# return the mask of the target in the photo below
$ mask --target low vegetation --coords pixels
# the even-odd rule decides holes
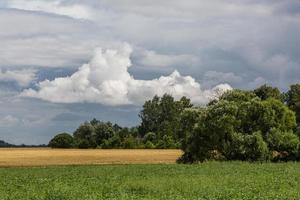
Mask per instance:
[[[0,189],[1,199],[7,200],[11,199],[26,200],[30,199],[35,200],[99,200],[103,199],[107,200],[112,199],[152,199],[187,199],[191,200],[196,199],[246,199],[250,200],[257,199],[265,200],[282,199],[289,200],[300,199],[300,163],[266,163],[262,164],[242,162],[207,162],[200,165],[113,165],[91,166],[73,166],[38,168],[0,168]]]

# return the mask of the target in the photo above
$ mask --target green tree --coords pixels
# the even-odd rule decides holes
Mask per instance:
[[[260,100],[265,100],[269,98],[273,98],[278,100],[283,101],[283,96],[278,88],[269,86],[265,84],[263,85],[258,88],[254,90],[254,93],[260,98],[262,99]]]
[[[152,143],[156,143],[157,139],[157,135],[156,134],[152,132],[148,132],[143,138],[143,142],[145,143],[149,142],[148,141]]]
[[[298,127],[300,127],[300,84],[295,84],[290,86],[290,90],[286,93],[286,102],[289,108],[295,112],[296,114],[296,116]]]
[[[78,145],[82,148],[95,148],[97,145],[96,141],[96,137],[95,128],[88,122],[83,123],[85,124],[81,124],[73,134],[75,140],[77,144]]]
[[[245,91],[236,89],[234,90],[228,91],[221,95],[222,96],[218,99],[221,101],[222,100],[226,100],[232,102],[246,102],[251,100],[256,97],[257,97],[255,93],[251,91]],[[218,101],[213,101],[216,103],[218,103]]]
[[[124,139],[123,144],[123,148],[128,149],[132,149],[139,148],[140,145],[138,140],[137,138],[132,136],[133,135],[129,135]]]
[[[93,125],[95,133],[96,141],[97,145],[100,146],[103,142],[103,141],[108,139],[112,137],[115,133],[112,124],[109,122],[105,123],[103,122],[99,122]]]
[[[118,136],[120,135],[114,134],[113,136],[107,139],[103,140],[102,145],[101,143],[101,148],[106,149],[111,149],[122,148],[122,142],[120,137]]]
[[[288,152],[292,154],[293,154],[297,153],[299,146],[299,139],[297,135],[290,131],[288,132],[283,132],[277,129],[273,128],[269,133],[267,139],[269,146],[270,149],[274,151],[283,152]]]
[[[156,136],[161,139],[164,135],[168,135],[174,139],[178,140],[179,134],[179,130],[180,126],[179,122],[181,113],[187,108],[193,107],[189,99],[184,97],[177,101],[170,95],[164,94],[161,98],[155,95],[152,100],[146,101],[144,105],[142,110],[139,115],[141,119],[141,124],[139,127],[139,132],[142,137],[149,132],[154,132],[158,135]]]
[[[61,133],[55,136],[55,137],[51,139],[48,145],[49,147],[54,148],[69,148],[73,147],[74,143],[74,139],[73,138],[70,134],[66,133]]]
[[[235,159],[242,160],[262,160],[267,158],[268,144],[268,136],[271,130],[275,128],[283,132],[289,132],[293,130],[296,124],[294,113],[287,108],[282,102],[273,98],[262,100],[252,93],[245,91],[235,90],[224,94],[219,101],[202,109],[192,130],[190,135],[187,140],[186,145],[182,146],[184,154],[180,161],[187,162],[192,162],[203,161],[210,158],[211,153],[216,151],[225,156],[226,159],[231,160]],[[287,142],[291,145],[294,143],[294,137],[286,137]]]
[[[156,143],[156,148],[163,149],[174,149],[179,147],[179,144],[175,142],[175,141],[172,137],[168,135],[165,135],[161,138],[163,139],[158,140],[157,145]]]

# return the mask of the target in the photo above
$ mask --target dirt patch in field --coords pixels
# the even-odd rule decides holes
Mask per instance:
[[[4,148],[0,150],[0,166],[6,167],[11,166],[38,166],[61,165],[85,165],[108,164],[144,164],[175,163],[177,158],[181,156],[182,152],[179,150],[147,150],[143,149],[133,150],[117,149],[119,150],[87,149],[84,150],[80,149],[61,149],[39,148]]]

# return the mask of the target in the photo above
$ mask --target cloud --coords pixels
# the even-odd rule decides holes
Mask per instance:
[[[101,49],[97,49],[94,56],[89,63],[83,65],[72,75],[67,77],[57,78],[52,81],[46,80],[37,84],[38,90],[28,89],[23,91],[21,96],[39,98],[47,101],[61,103],[71,103],[86,102],[99,103],[107,105],[141,104],[146,100],[156,95],[162,95],[166,93],[172,94],[176,99],[185,96],[190,97],[195,104],[203,104],[214,98],[220,93],[232,88],[227,84],[218,85],[211,90],[201,90],[200,84],[196,80],[190,76],[181,76],[179,72],[175,71],[170,76],[161,76],[160,78],[151,80],[137,80],[129,74],[128,69],[131,65],[130,55],[132,50],[128,43],[116,50],[108,49],[104,51]]]
[[[136,59],[135,62],[139,65],[140,65],[148,67],[155,67],[160,68],[165,67],[186,66],[192,66],[200,63],[200,61],[199,57],[193,55],[183,54],[176,55],[164,54],[157,53],[156,51],[151,50],[137,49],[135,55]]]
[[[18,122],[19,124],[19,119],[11,115],[7,115],[7,116],[0,118],[0,127],[10,127],[16,125]]]
[[[35,0],[9,0],[7,3],[7,7],[10,8],[32,11],[40,11],[50,13],[67,16],[78,19],[90,19],[92,18],[90,9],[86,6],[79,4],[74,4],[70,5],[66,4],[63,4],[62,1],[57,0],[53,1]]]
[[[209,71],[205,73],[201,82],[204,88],[209,88],[217,85],[221,83],[224,83],[237,84],[242,82],[242,77],[236,75],[232,72],[226,72],[228,73],[213,71]]]
[[[253,81],[248,83],[250,88],[256,88],[262,85],[267,83],[267,79],[266,81],[265,79],[261,77],[258,77],[253,80]]]
[[[1,71],[0,69],[0,82],[16,82],[19,86],[24,87],[28,86],[34,79],[35,81],[36,76],[35,75],[36,71],[31,69],[24,69],[22,70],[13,70]]]
[[[79,66],[87,61],[93,50],[98,46],[111,48],[113,42],[127,41],[134,45],[132,57],[133,66],[142,66],[131,71],[135,75],[145,78],[153,78],[152,74],[159,75],[169,73],[175,69],[179,69],[182,74],[193,74],[193,78],[201,79],[204,73],[209,71],[224,72],[231,72],[240,77],[250,77],[239,85],[244,88],[257,77],[262,77],[278,86],[285,88],[292,82],[298,80],[300,57],[299,45],[300,41],[299,37],[300,27],[299,3],[297,0],[281,1],[274,0],[266,1],[231,0],[227,1],[217,0],[206,1],[192,0],[185,2],[178,0],[167,0],[163,2],[149,1],[143,2],[136,0],[105,0],[101,1],[93,0],[84,1],[48,0],[3,0],[0,4],[0,26],[4,31],[0,32],[0,65],[7,67],[23,66],[50,67],[69,67]],[[72,13],[74,6],[79,6],[85,11]],[[87,12],[87,17],[75,16]],[[274,69],[273,65],[281,66]],[[83,18],[92,20],[81,20]]]

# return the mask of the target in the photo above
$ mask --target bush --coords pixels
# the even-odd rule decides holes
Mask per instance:
[[[299,146],[299,137],[295,134],[292,132],[283,132],[277,129],[272,129],[268,135],[267,139],[269,147],[272,151],[272,159],[273,161],[284,160],[293,160],[297,159]]]
[[[153,132],[148,132],[143,138],[143,142],[146,144],[148,142],[154,143],[157,139],[157,137],[155,133]]]
[[[50,140],[49,145],[52,148],[69,148],[73,147],[74,143],[74,139],[73,138],[70,134],[66,133],[62,133],[57,135],[52,139]]]
[[[85,149],[94,147],[94,144],[92,147],[90,143],[87,139],[76,139],[76,146],[81,149]]]
[[[144,147],[147,149],[153,149],[157,147],[151,142],[151,141],[147,141]]]
[[[263,138],[260,132],[256,132],[252,135],[246,135],[244,140],[245,154],[245,158],[246,160],[255,161],[264,161],[268,159],[269,155],[269,151],[266,143],[263,139]]]
[[[73,133],[73,135],[79,148],[96,148],[97,146],[96,139],[95,128],[88,122],[83,123],[85,124],[80,125],[78,129]]]
[[[299,144],[299,140],[298,136],[291,132],[283,132],[277,129],[273,129],[269,132],[267,140],[269,145],[269,147],[270,149],[276,151],[281,152],[285,151],[289,153],[296,153],[298,150]]]
[[[121,146],[121,140],[119,136],[120,135],[114,134],[114,136],[108,139],[103,140],[103,142],[101,146],[101,148],[105,149],[120,148]]]
[[[221,97],[221,100],[206,107],[200,112],[196,123],[187,140],[182,146],[184,153],[181,161],[188,162],[202,162],[211,158],[211,152],[217,151],[224,155],[229,160],[246,160],[257,161],[269,159],[269,154],[268,146],[274,149],[269,143],[274,143],[276,150],[281,150],[295,152],[299,145],[299,140],[296,135],[292,133],[296,126],[296,121],[295,114],[282,102],[273,98],[269,98],[262,100],[253,93],[236,90],[228,92]],[[284,134],[276,135],[268,140],[270,133],[273,129],[279,130]]]
[[[224,147],[224,155],[227,160],[240,160],[257,161],[266,160],[269,156],[269,151],[266,142],[264,141],[262,136],[260,132],[256,132],[250,135],[239,133],[233,133],[231,137],[229,142]]]
[[[171,149],[178,148],[179,145],[177,143],[176,144],[174,140],[171,136],[165,135],[164,135],[161,140],[158,141],[156,147],[156,148],[163,149]]]
[[[139,144],[137,138],[136,138],[131,135],[130,135],[124,139],[123,144],[123,148],[128,149],[130,149],[139,148]]]

